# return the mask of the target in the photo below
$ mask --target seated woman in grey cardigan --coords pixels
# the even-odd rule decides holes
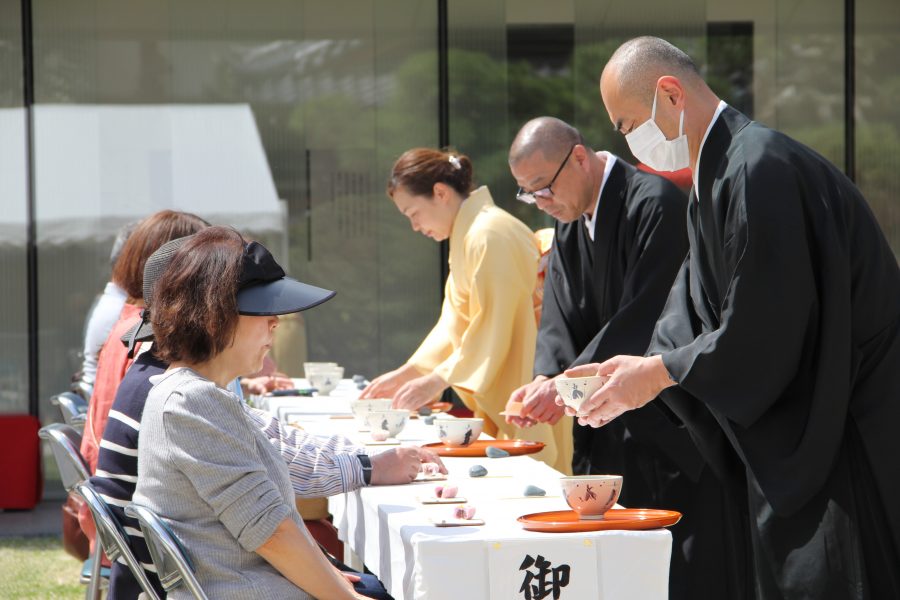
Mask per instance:
[[[180,247],[157,283],[151,317],[157,355],[171,366],[163,375],[157,376],[147,400],[141,425],[138,458],[139,477],[133,501],[159,513],[182,541],[195,561],[200,583],[210,598],[363,598],[352,589],[356,577],[343,574],[329,563],[307,531],[295,507],[293,490],[285,462],[256,425],[246,415],[239,399],[225,388],[238,376],[258,371],[269,348],[281,315],[315,307],[335,294],[288,278],[269,252],[257,242],[246,243],[234,229],[213,226],[199,233]],[[190,594],[180,587],[168,595],[174,600]]]

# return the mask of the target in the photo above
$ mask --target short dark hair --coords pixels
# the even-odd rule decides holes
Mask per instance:
[[[228,227],[209,227],[193,236],[178,249],[158,281],[154,290],[151,322],[154,334],[155,353],[163,362],[172,363],[178,361],[196,364],[212,359],[232,343],[239,318],[237,297],[243,254],[246,242],[236,230]]]
[[[166,242],[196,233],[210,224],[194,214],[170,210],[164,210],[153,214],[141,221],[127,239],[113,269],[111,280],[128,294],[132,299],[143,299],[143,275],[145,263],[150,256]]]
[[[470,194],[473,188],[473,166],[468,156],[451,150],[438,150],[430,148],[413,148],[403,153],[394,164],[387,188],[387,194],[392,197],[397,187],[402,187],[415,196],[433,197],[433,184],[443,183],[451,187],[464,198]]]

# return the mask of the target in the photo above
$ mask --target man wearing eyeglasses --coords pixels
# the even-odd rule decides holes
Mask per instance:
[[[510,170],[520,186],[517,199],[535,205],[557,221],[544,288],[542,314],[537,343],[533,382],[515,390],[508,404],[509,422],[521,427],[540,422],[555,423],[565,412],[557,405],[554,378],[570,367],[603,361],[619,354],[643,355],[648,346],[655,325],[688,247],[686,228],[686,197],[670,181],[637,169],[606,151],[593,152],[575,128],[553,117],[540,117],[525,124],[516,136],[509,153]],[[622,474],[625,478],[620,502],[626,507],[675,509],[686,515],[673,532],[670,596],[674,598],[733,598],[727,585],[731,570],[721,565],[728,555],[726,528],[720,525],[729,503],[714,475],[709,471],[683,425],[659,403],[651,403],[599,429],[574,425],[574,474]]]

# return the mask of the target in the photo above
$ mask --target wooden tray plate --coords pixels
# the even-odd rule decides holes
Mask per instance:
[[[611,509],[604,514],[603,519],[592,520],[580,519],[575,511],[571,510],[542,512],[523,515],[517,519],[524,529],[532,531],[545,532],[583,532],[609,530],[644,530],[670,526],[676,524],[682,516],[678,511],[650,509]]]
[[[462,447],[455,447],[447,446],[440,442],[426,444],[421,447],[430,449],[440,456],[449,457],[486,457],[486,447],[491,446],[507,451],[512,456],[524,455],[536,453],[542,450],[546,444],[541,442],[522,440],[477,440],[468,446]]]

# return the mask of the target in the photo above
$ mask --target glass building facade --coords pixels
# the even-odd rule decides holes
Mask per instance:
[[[369,378],[404,362],[439,314],[445,264],[441,246],[416,234],[383,194],[392,160],[409,147],[449,144],[472,157],[478,182],[489,185],[496,201],[534,228],[550,224],[535,208],[516,203],[505,155],[514,133],[529,118],[549,113],[574,123],[592,146],[633,160],[621,136],[613,132],[598,93],[598,74],[619,43],[636,35],[660,35],[690,52],[719,96],[757,120],[788,133],[825,155],[859,183],[896,252],[900,251],[900,4],[894,0],[681,0],[367,0],[258,0],[254,2],[145,0],[0,0],[0,373],[0,413],[34,412],[46,423],[59,417],[48,398],[68,388],[71,375],[80,368],[85,315],[110,275],[109,252],[116,231],[124,224],[164,208],[190,211],[264,241],[295,277],[339,292],[335,300],[282,325],[276,357],[282,370],[299,374],[303,360],[336,360]],[[59,490],[50,460],[45,461],[49,491]]]

